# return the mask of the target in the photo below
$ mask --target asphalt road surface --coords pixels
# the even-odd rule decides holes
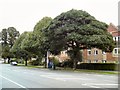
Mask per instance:
[[[99,89],[108,88],[118,88],[118,76],[116,75],[107,75],[101,74],[85,73],[81,72],[63,71],[54,70],[42,69],[36,69],[17,66],[12,66],[8,64],[0,64],[0,89],[5,88],[101,88]]]

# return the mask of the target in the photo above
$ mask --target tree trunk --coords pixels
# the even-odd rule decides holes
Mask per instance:
[[[6,59],[4,57],[4,63],[6,63]]]
[[[25,66],[27,66],[27,59],[25,59]]]
[[[73,63],[73,70],[76,70],[77,66],[78,58],[81,58],[77,56],[79,56],[79,49],[76,48],[73,52],[74,53],[73,56],[74,54]]]
[[[45,54],[45,68],[47,68],[47,54]]]
[[[10,58],[8,58],[8,65],[10,62]]]
[[[73,64],[73,70],[76,70],[77,65],[77,61],[78,60],[74,59]]]

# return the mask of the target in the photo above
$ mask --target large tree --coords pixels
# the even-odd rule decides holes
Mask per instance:
[[[33,32],[29,32],[26,37],[22,43],[22,48],[33,54],[35,54],[38,58],[38,60],[41,60],[42,57],[46,56],[46,51],[45,38],[43,32],[45,28],[49,25],[52,20],[52,18],[50,17],[43,17],[35,26]]]
[[[29,32],[26,36],[22,43],[22,48],[28,51],[37,55],[39,55],[41,51],[43,49],[43,46],[42,45],[44,41],[44,36],[42,32],[44,29],[45,28],[48,26],[52,19],[49,17],[43,17],[35,26],[33,32]]]
[[[69,50],[67,51],[71,53],[73,62],[74,63],[73,68],[76,69],[76,65],[79,58],[79,56],[78,58],[81,49],[96,48],[102,49],[103,51],[110,52],[113,50],[114,46],[114,42],[111,35],[107,32],[107,29],[108,25],[95,19],[95,18],[85,11],[80,10],[76,10],[72,9],[72,10],[65,12],[54,18],[50,24],[46,29],[45,32],[47,39],[49,47],[49,49],[53,54],[57,54],[62,50]]]
[[[8,58],[8,64],[10,60],[10,59],[12,56],[12,54],[10,52],[10,47],[11,49],[15,41],[19,36],[19,31],[17,31],[14,27],[10,27],[7,29],[2,29],[0,37],[1,38],[0,41],[1,39],[2,49],[2,53],[1,53],[3,58],[5,59]]]
[[[39,40],[39,50],[44,57],[45,55],[45,69],[47,66],[47,51],[48,47],[46,43],[46,39],[43,32],[44,32],[45,28],[48,27],[52,20],[52,18],[50,17],[44,17],[35,25],[34,29],[33,33],[34,31],[34,35],[35,33]]]

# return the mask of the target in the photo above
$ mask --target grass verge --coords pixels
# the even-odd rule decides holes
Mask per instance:
[[[83,73],[90,73],[103,74],[114,74],[115,75],[120,74],[120,72],[116,71],[111,71],[97,70],[93,70],[79,69],[74,70],[71,68],[67,68],[57,67],[56,70],[63,71],[69,71]],[[43,66],[36,66],[30,65],[26,66],[23,64],[19,64],[16,66],[20,66],[28,68],[35,68],[44,69],[48,69]],[[51,70],[52,70],[52,69],[51,68]]]

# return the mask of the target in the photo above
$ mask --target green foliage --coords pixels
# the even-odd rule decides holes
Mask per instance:
[[[28,63],[31,65],[39,65],[39,61],[37,60],[33,60]]]
[[[45,28],[49,25],[52,20],[52,18],[50,17],[44,17],[35,25],[33,33],[35,34],[37,38],[37,42],[35,43],[38,43],[34,46],[38,49],[39,49],[39,52],[40,50],[43,55],[44,53],[45,55],[47,46],[46,43],[46,37],[44,36],[44,32]],[[38,47],[38,45],[39,45],[39,46]]]
[[[28,33],[29,32],[25,32],[21,34],[19,38],[18,38],[13,46],[10,51],[14,54],[14,57],[22,59],[20,58],[23,58],[25,60],[27,60],[31,55],[29,52],[24,49],[21,48],[22,44],[23,41]]]
[[[36,36],[33,32],[28,32],[26,35],[26,36],[21,43],[21,48],[27,50],[29,52],[30,52],[34,53],[36,50],[35,46],[39,46],[38,40]]]
[[[59,64],[59,60],[55,57],[52,57],[51,59],[54,65],[58,65]]]
[[[47,25],[48,27],[49,22],[50,24],[51,18],[49,17],[45,17],[42,19],[35,25],[34,30],[35,31],[27,33],[26,37],[24,39],[21,44],[21,48],[33,54],[35,54],[39,56],[42,56],[42,54],[44,50],[43,49],[43,45],[42,45],[44,41],[44,37],[42,33],[42,31]]]
[[[9,61],[11,62],[15,61],[18,62],[17,58],[13,58]]]
[[[66,67],[64,68],[68,67],[73,68],[73,61],[71,60],[66,61],[62,62],[60,66],[62,67]]]
[[[52,19],[51,17],[44,17],[35,25],[34,30],[34,32],[39,33],[41,33],[41,29],[42,30],[48,26]]]
[[[2,29],[2,31],[0,37],[2,42],[2,46],[7,44],[7,29]]]
[[[2,53],[2,58],[8,58],[9,61],[13,56],[13,55],[10,51],[10,50],[18,37],[19,37],[19,31],[17,31],[14,27],[10,27],[7,29],[2,29],[2,31],[0,33],[1,46],[2,50],[1,55]],[[8,60],[8,64],[9,62]]]
[[[75,59],[80,62],[82,62],[82,51],[78,51],[75,55],[73,52],[73,50],[70,50],[66,53],[71,57],[69,58],[73,61]]]
[[[2,46],[2,55],[1,53],[2,57],[3,58],[8,58],[6,57],[10,56],[9,49],[11,48],[7,45],[3,45],[5,46]]]
[[[21,51],[21,45],[28,32],[24,32],[24,34],[23,32],[15,42],[13,46],[10,51],[12,52],[16,52]]]
[[[60,48],[60,50],[61,52],[61,49],[65,49],[69,47],[72,47],[72,49],[75,45],[75,48],[78,44],[78,47],[82,49],[94,47],[102,49],[105,51],[112,51],[111,48],[113,49],[113,46],[115,46],[110,44],[112,43],[114,44],[112,37],[107,31],[107,24],[104,23],[96,20],[95,18],[86,12],[81,10],[70,10],[69,12],[63,13],[55,18],[50,24],[48,28],[48,32],[47,35],[49,39],[50,45],[51,46],[50,48],[55,50],[55,47]]]
[[[12,47],[15,41],[19,36],[20,35],[19,31],[17,31],[14,27],[10,27],[7,29],[8,33],[8,42],[10,46],[11,47]]]

